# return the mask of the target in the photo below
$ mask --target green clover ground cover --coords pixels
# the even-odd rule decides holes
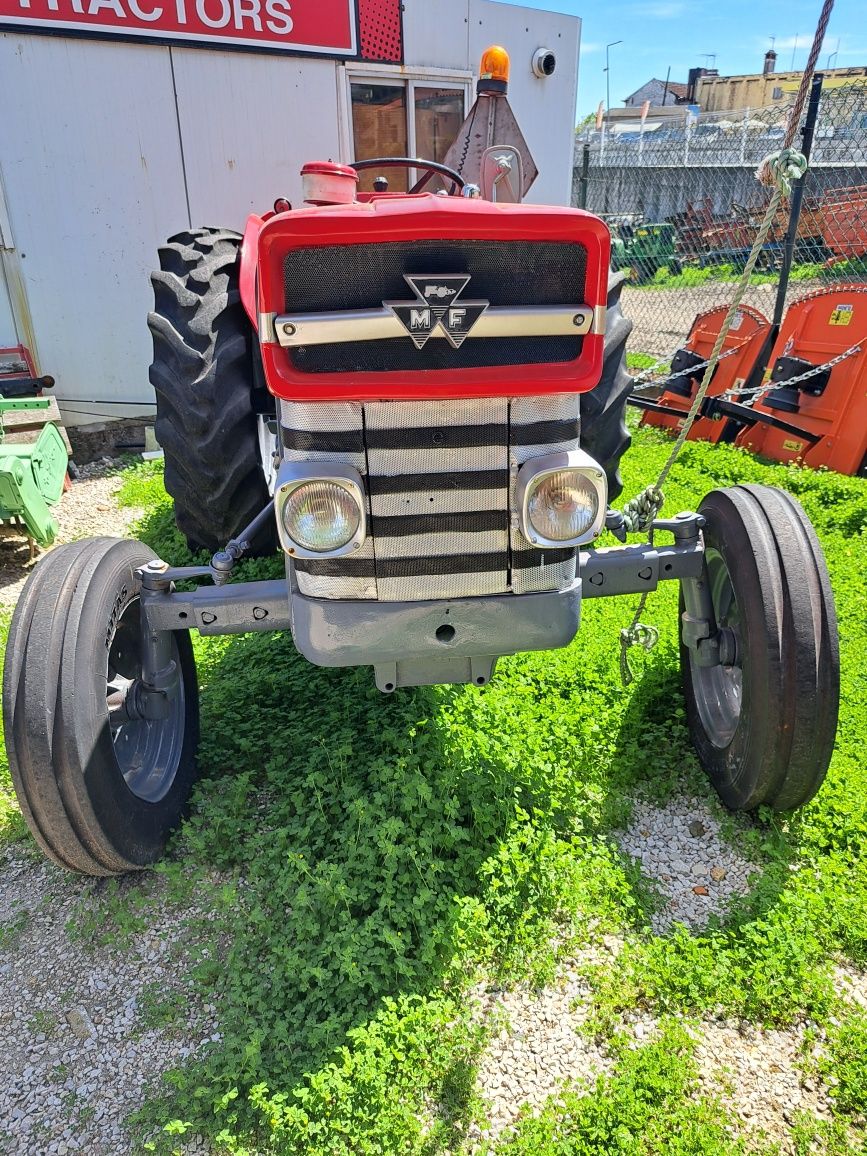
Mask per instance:
[[[666,1135],[686,1137],[674,1152],[740,1152],[720,1108],[697,1092],[687,1036],[672,1018],[662,1040],[635,1051],[624,1046],[618,1032],[625,1011],[644,1006],[669,1017],[697,1017],[721,1008],[759,1021],[786,1023],[803,1016],[838,1025],[823,1062],[837,1089],[837,1121],[801,1120],[794,1133],[800,1151],[851,1152],[863,1110],[864,1024],[835,998],[830,980],[834,956],[867,965],[867,772],[861,752],[867,716],[867,597],[862,569],[867,552],[867,482],[763,464],[731,448],[688,444],[667,486],[667,512],[696,506],[707,489],[744,480],[783,485],[799,496],[824,542],[838,604],[843,658],[842,728],[830,776],[818,798],[797,817],[760,816],[736,831],[762,869],[750,894],[723,924],[700,934],[651,935],[647,917],[652,898],[634,866],[624,862],[611,839],[639,792],[661,801],[685,787],[711,797],[688,743],[680,692],[676,642],[677,590],[661,588],[645,616],[662,630],[657,650],[636,661],[641,676],[628,692],[619,685],[616,641],[634,600],[589,600],[578,639],[566,650],[505,659],[488,688],[419,688],[383,698],[368,671],[327,671],[306,664],[283,634],[196,640],[202,695],[202,772],[191,815],[162,870],[177,890],[211,890],[219,919],[196,930],[220,941],[190,964],[190,977],[220,1009],[220,1039],[158,1090],[137,1124],[157,1150],[168,1150],[190,1129],[220,1140],[225,1151],[296,1154],[458,1153],[467,1123],[484,1112],[473,1091],[473,1071],[485,1034],[472,1018],[466,992],[476,983],[546,982],[567,953],[612,931],[627,938],[622,955],[595,976],[594,1027],[619,1060],[614,1075],[552,1104],[497,1151],[555,1154],[660,1152]],[[174,563],[187,559],[156,469],[137,467],[128,473],[124,499],[149,509],[140,535]],[[657,474],[669,444],[651,431],[640,431],[624,472],[629,495]],[[280,561],[245,563],[243,577],[278,576]],[[129,902],[109,887],[92,905]]]

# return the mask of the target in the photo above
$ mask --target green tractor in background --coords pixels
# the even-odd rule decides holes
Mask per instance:
[[[652,280],[659,268],[666,267],[673,276],[682,272],[682,265],[676,254],[676,229],[671,223],[644,223],[636,225],[624,223],[614,227],[612,235],[612,266],[615,271],[624,270],[631,282],[638,284]]]

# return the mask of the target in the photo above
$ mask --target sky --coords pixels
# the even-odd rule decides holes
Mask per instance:
[[[675,0],[620,0],[611,4],[592,3],[587,0],[503,0],[523,6],[582,16],[577,112],[578,118],[595,111],[598,103],[606,98],[605,42],[623,41],[609,49],[611,108],[622,106],[624,98],[654,76],[664,80],[670,64],[671,80],[686,83],[689,67],[716,67],[722,75],[761,72],[764,54],[776,37],[777,71],[792,69],[804,67],[822,4],[819,0]],[[863,0],[836,0],[819,62],[826,67],[829,55],[839,48],[833,67],[867,65],[867,26]]]

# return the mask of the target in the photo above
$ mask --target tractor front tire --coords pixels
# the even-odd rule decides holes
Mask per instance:
[[[736,655],[732,665],[699,666],[687,645],[680,646],[688,724],[699,759],[723,802],[732,810],[752,810],[761,805],[787,811],[808,802],[823,783],[834,745],[839,701],[839,653],[835,610],[826,566],[815,532],[797,501],[785,491],[761,485],[742,485],[710,492],[698,508],[707,521],[703,532],[707,575],[717,626],[733,633]]]
[[[154,310],[147,316],[155,350],[149,376],[158,400],[155,433],[165,455],[165,486],[174,501],[176,523],[192,550],[217,551],[251,522],[269,500],[259,448],[254,375],[254,332],[240,299],[239,279],[240,234],[224,229],[205,228],[178,233],[159,249],[161,269],[153,274]],[[275,529],[271,523],[255,543],[253,553],[270,554],[275,548]]]
[[[49,858],[66,869],[93,876],[109,876],[147,867],[160,857],[167,838],[184,813],[195,778],[199,725],[197,679],[188,631],[172,634],[172,654],[179,681],[168,691],[165,718],[117,723],[117,713],[109,714],[113,701],[141,675],[140,586],[134,571],[153,559],[153,552],[137,541],[97,538],[59,546],[36,565],[18,600],[7,641],[3,682],[3,718],[10,771],[21,810],[37,843]]]
[[[625,273],[621,271],[609,274],[602,376],[595,388],[581,396],[581,417],[580,446],[603,467],[608,479],[609,501],[621,493],[623,486],[619,471],[620,460],[632,442],[626,424],[626,400],[632,388],[632,376],[627,372],[625,346],[633,325],[623,314],[620,300],[622,288],[627,278]]]

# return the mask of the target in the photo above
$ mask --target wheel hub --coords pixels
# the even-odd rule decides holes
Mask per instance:
[[[740,626],[740,615],[730,574],[719,552],[709,547],[705,555],[709,589],[718,631],[719,663],[709,666],[691,665],[691,675],[696,702],[704,729],[713,744],[722,749],[729,745],[737,727],[741,712],[743,689]]]
[[[158,803],[171,789],[179,766],[184,740],[185,698],[182,679],[177,678],[171,686],[157,694],[145,687],[141,679],[140,602],[136,598],[126,608],[117,626],[108,654],[106,681],[106,701],[114,751],[119,768],[130,791],[145,802]],[[172,658],[177,670],[179,662],[176,641],[172,639]]]

